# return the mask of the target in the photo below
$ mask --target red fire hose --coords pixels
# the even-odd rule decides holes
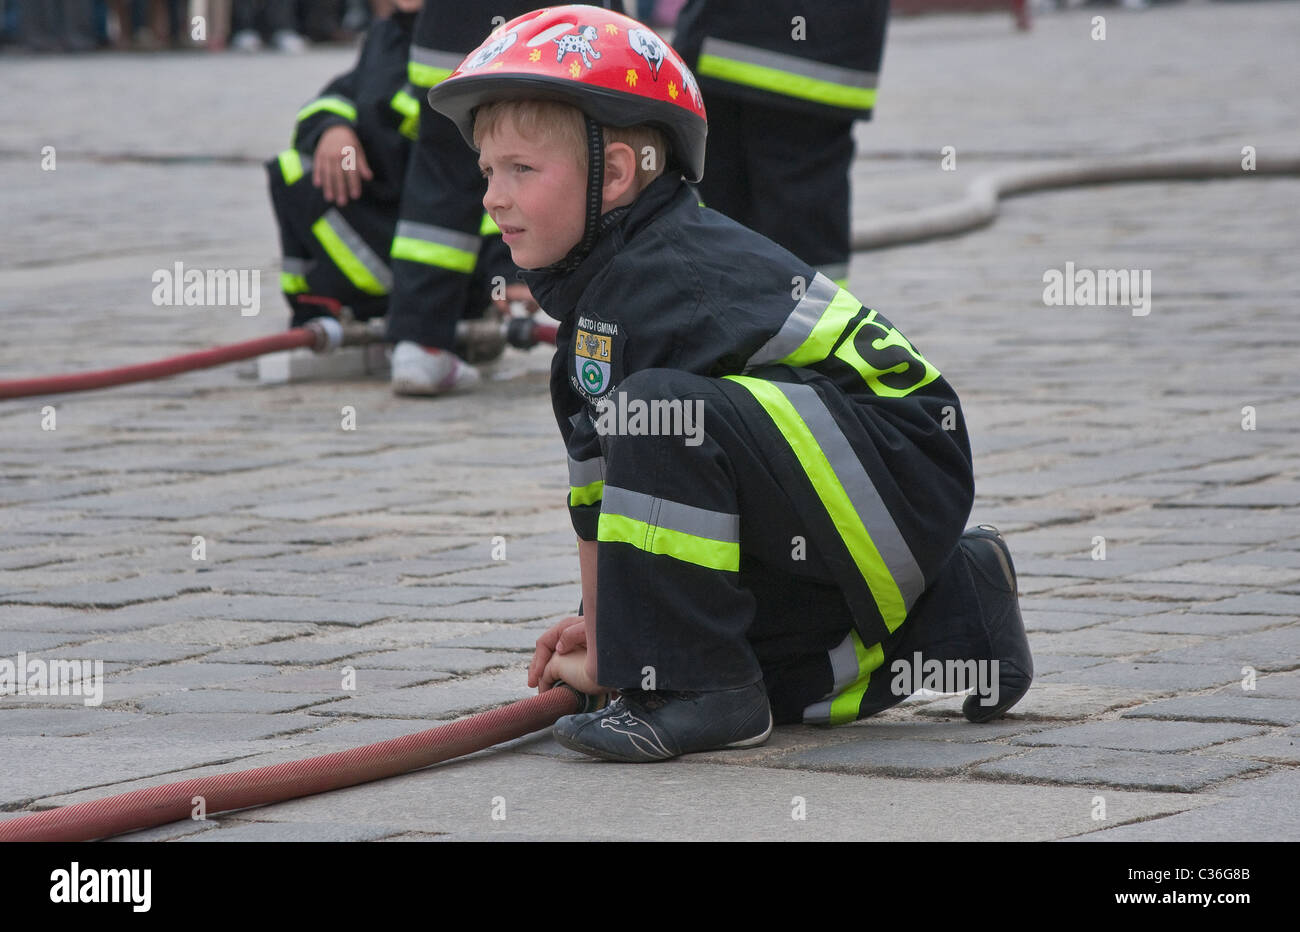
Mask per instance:
[[[318,318],[301,327],[270,336],[142,364],[84,373],[0,381],[0,400],[88,390],[162,378],[183,372],[216,366],[269,353],[307,346],[322,354],[342,346],[383,342],[382,332],[370,323],[341,323],[333,318]],[[540,343],[554,344],[557,327],[528,318],[488,316],[482,320],[464,321],[457,328],[458,340],[466,357],[472,362],[498,357],[506,344],[526,349]]]
[[[0,822],[0,841],[89,841],[190,818],[200,796],[207,814],[264,805],[364,783],[426,767],[546,728],[560,717],[586,709],[594,700],[562,684],[539,695],[422,732],[322,756],[138,790]]]

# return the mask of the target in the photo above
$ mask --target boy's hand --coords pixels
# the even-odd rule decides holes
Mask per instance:
[[[373,175],[356,133],[350,127],[341,125],[328,128],[320,137],[313,158],[313,184],[322,190],[325,200],[341,207],[361,196],[362,182],[372,180]]]
[[[587,668],[587,653],[585,648],[577,648],[563,654],[557,653],[552,656],[541,675],[539,692],[545,692],[554,686],[559,680],[583,693],[591,695],[599,695],[610,691],[597,683],[589,674]]]
[[[555,654],[564,655],[580,647],[585,657],[586,635],[583,616],[568,616],[549,629],[537,640],[535,653],[528,670],[528,684],[529,688],[541,686],[544,672]],[[549,682],[541,691],[551,688]]]

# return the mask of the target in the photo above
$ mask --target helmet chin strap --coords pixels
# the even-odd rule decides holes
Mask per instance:
[[[590,253],[600,232],[601,210],[603,203],[603,184],[605,163],[603,130],[599,124],[584,112],[588,157],[588,174],[584,231],[582,238],[565,257],[539,271],[570,271],[577,268]]]

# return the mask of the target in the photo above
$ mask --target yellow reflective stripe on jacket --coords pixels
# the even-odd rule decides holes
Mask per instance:
[[[331,209],[311,226],[311,230],[333,262],[356,288],[368,294],[377,295],[387,294],[393,284],[391,272],[335,208]]]
[[[570,486],[569,504],[573,507],[591,505],[601,502],[603,496],[604,480],[598,480],[583,486]]]
[[[476,266],[480,241],[477,235],[412,221],[399,221],[390,250],[390,258],[430,265],[468,274],[472,272]]]
[[[640,550],[712,569],[739,572],[739,515],[716,512],[629,490],[606,485],[598,524],[597,541],[628,543]]]
[[[874,108],[876,94],[874,73],[858,71],[714,38],[706,38],[703,43],[696,70],[697,76],[714,78],[786,96],[794,97],[834,107],[865,110]]]
[[[417,87],[430,88],[447,78],[459,65],[465,56],[458,53],[441,51],[412,45],[408,62],[408,81]]]
[[[294,185],[304,174],[302,159],[298,151],[291,149],[279,152],[278,160],[283,179],[287,185]]]
[[[603,457],[598,456],[582,461],[577,460],[570,456],[568,460],[568,468],[570,491],[569,504],[573,507],[595,504],[601,501],[604,488],[605,462]]]
[[[747,376],[725,376],[748,390],[771,418],[810,481],[869,590],[885,626],[891,633],[905,620],[908,609],[924,589],[924,579],[906,543],[857,456],[814,389],[806,385],[771,382]]]
[[[328,95],[313,100],[301,109],[297,114],[296,121],[299,122],[320,111],[329,111],[354,123],[357,118],[357,112],[354,104],[346,98],[334,95]]]
[[[479,232],[480,236],[499,235],[501,232],[499,227],[491,217],[490,215],[485,212],[482,219]]]
[[[419,101],[408,92],[409,85],[397,91],[391,101],[392,108],[404,117],[398,128],[400,133],[407,138],[414,140],[418,139],[419,122],[420,114]]]

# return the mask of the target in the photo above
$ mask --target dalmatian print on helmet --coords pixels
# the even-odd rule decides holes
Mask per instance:
[[[431,107],[452,119],[471,147],[474,108],[494,100],[516,98],[556,99],[573,104],[598,124],[619,127],[648,123],[664,131],[670,144],[669,161],[694,183],[703,175],[707,118],[696,81],[675,51],[643,24],[626,16],[597,7],[573,4],[533,11],[501,26],[450,75],[427,94]]]

